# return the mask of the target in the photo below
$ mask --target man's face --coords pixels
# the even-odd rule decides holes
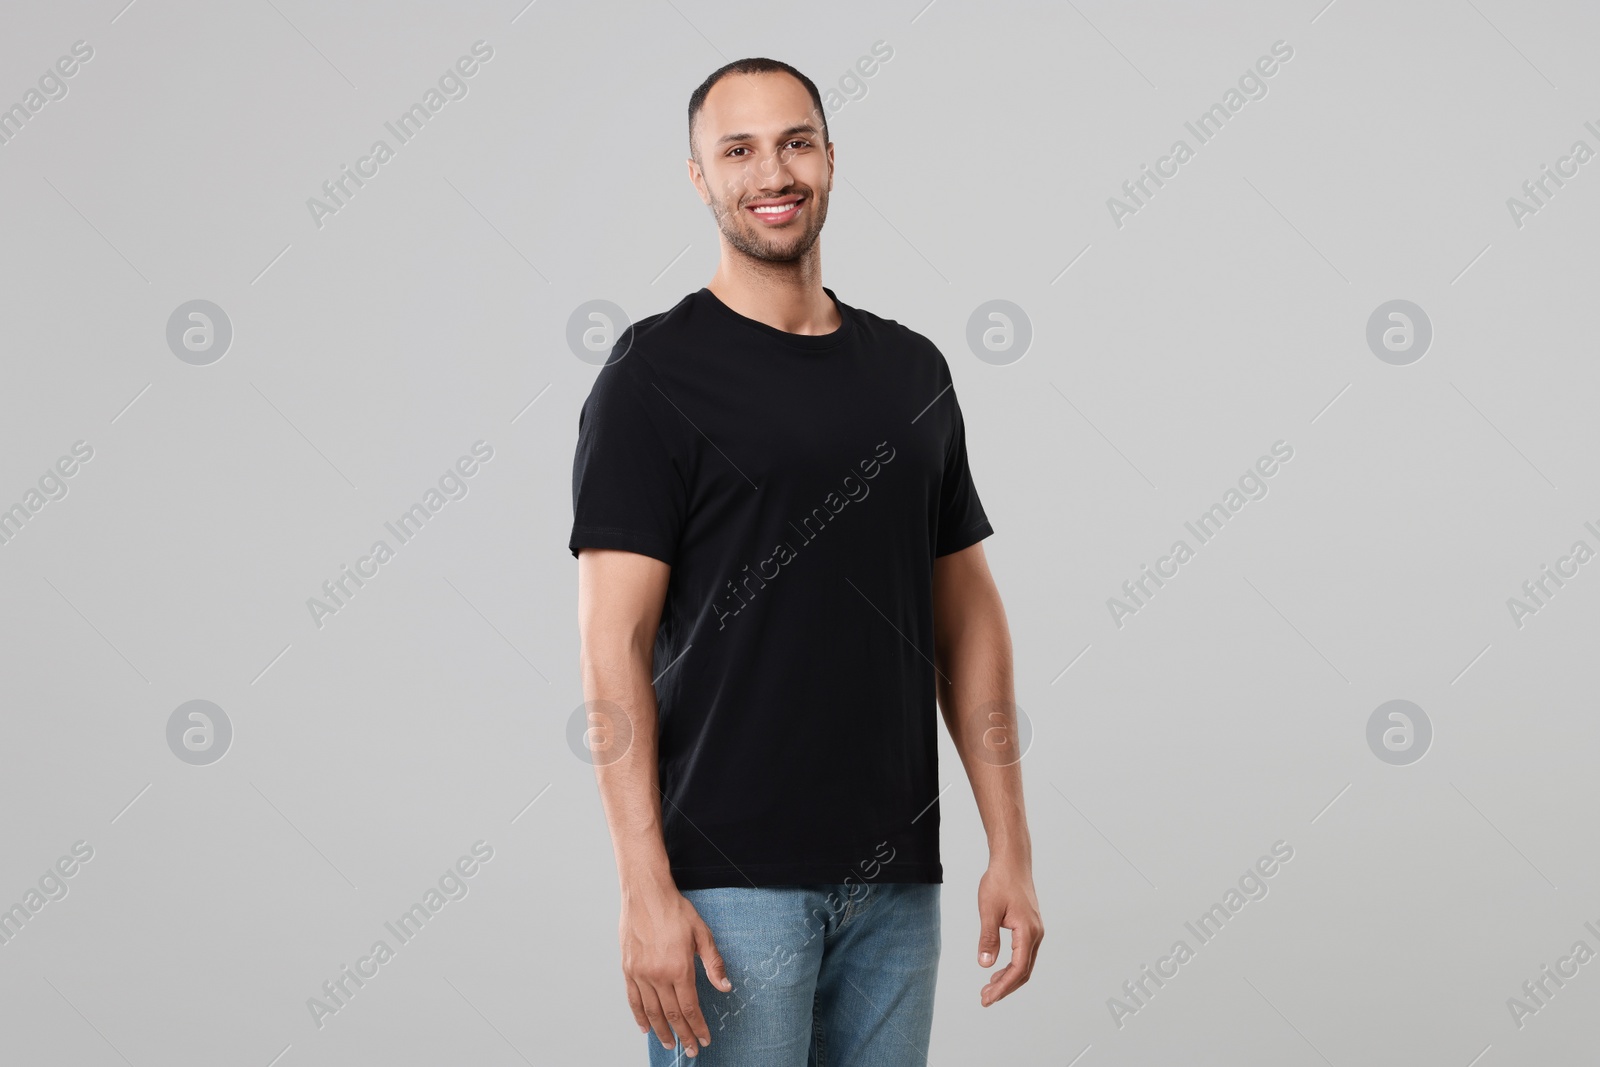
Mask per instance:
[[[701,159],[699,168],[690,160],[690,174],[703,199],[711,208],[726,243],[750,257],[771,262],[790,262],[812,250],[825,220],[833,170],[833,146],[823,144],[822,116],[815,111],[809,94],[796,78],[780,73],[727,75],[711,89],[696,120],[695,141]]]

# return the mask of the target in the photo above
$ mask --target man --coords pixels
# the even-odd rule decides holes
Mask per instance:
[[[1027,982],[1042,935],[1017,758],[1009,629],[979,542],[992,532],[968,470],[963,421],[943,354],[923,335],[845,304],[822,285],[819,238],[833,184],[834,154],[816,85],[790,65],[750,58],[719,68],[690,97],[688,174],[721,230],[721,261],[709,285],[622,331],[582,410],[573,479],[582,676],[596,771],[621,881],[620,945],[627,998],[656,1065],[694,1057],[722,1067],[925,1064],[940,948],[936,701],[971,781],[990,846],[990,864],[979,885],[979,965],[998,962],[1001,926],[1011,930],[1011,957],[979,994],[986,1007]]]

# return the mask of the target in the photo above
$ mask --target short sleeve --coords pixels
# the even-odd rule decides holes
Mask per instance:
[[[631,359],[603,365],[580,412],[572,481],[574,521],[568,547],[575,558],[583,547],[622,549],[674,563],[687,509],[687,483],[670,435],[661,426],[663,401],[652,402],[646,391],[653,388],[646,371],[637,366],[640,356],[635,352]]]
[[[938,523],[935,540],[935,556],[943,556],[966,548],[992,534],[993,530],[980,501],[969,467],[964,428],[964,420],[952,386],[950,398],[952,411],[950,436],[947,444],[939,498]]]

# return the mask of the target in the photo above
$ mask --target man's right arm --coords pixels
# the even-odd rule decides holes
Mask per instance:
[[[582,687],[591,717],[591,753],[617,864],[622,903],[619,936],[628,999],[642,1032],[653,1028],[665,1047],[674,1047],[674,1030],[691,1057],[699,1053],[695,1042],[710,1044],[710,1030],[699,1008],[695,984],[694,957],[698,952],[713,983],[725,991],[732,989],[708,927],[675,885],[664,843],[657,759],[657,708],[651,675],[654,642],[670,575],[669,565],[652,557],[622,550],[585,548],[579,551],[579,620]]]

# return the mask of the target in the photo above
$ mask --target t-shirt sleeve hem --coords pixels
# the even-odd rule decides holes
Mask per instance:
[[[935,556],[940,557],[962,550],[992,535],[994,531],[989,521],[985,518],[979,522],[941,539],[935,551]]]
[[[581,547],[619,549],[649,556],[671,565],[674,561],[675,551],[658,536],[635,530],[581,525],[575,526],[569,540],[569,550],[576,559]]]

